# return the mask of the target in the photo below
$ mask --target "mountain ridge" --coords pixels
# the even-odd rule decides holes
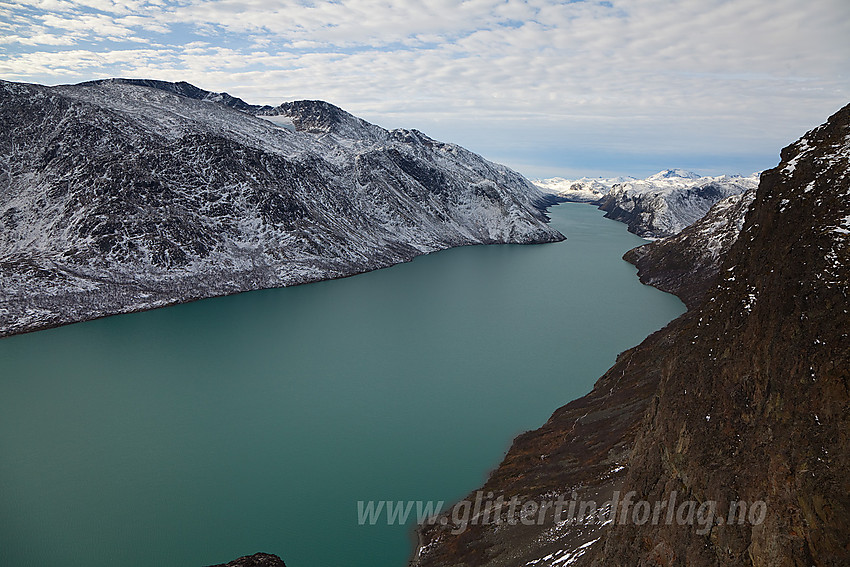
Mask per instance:
[[[682,169],[667,169],[640,180],[629,177],[603,178],[583,178],[576,180],[557,178],[534,181],[538,187],[562,200],[594,204],[606,212],[605,217],[627,223],[629,231],[645,238],[655,239],[674,235],[704,216],[712,206],[722,199],[754,189],[758,182],[758,174],[747,177],[725,175],[715,176],[702,176]]]
[[[212,296],[342,277],[408,260],[420,254],[467,244],[553,242],[564,237],[546,224],[547,197],[517,173],[452,144],[440,143],[408,130],[387,131],[323,102],[308,101],[255,111],[285,113],[297,127],[293,130],[214,100],[220,97],[187,84],[135,84],[127,80],[108,81],[51,87],[0,82],[0,117],[8,134],[0,139],[0,269],[0,287],[4,292],[0,312],[0,336],[113,314],[147,309]]]
[[[76,84],[62,86],[97,86],[107,84],[123,84],[151,88],[168,92],[191,99],[218,103],[231,108],[255,114],[264,112],[273,108],[267,105],[256,105],[250,104],[239,98],[232,96],[225,92],[215,92],[202,89],[185,81],[174,82],[152,79],[126,78],[109,78],[81,82]]]

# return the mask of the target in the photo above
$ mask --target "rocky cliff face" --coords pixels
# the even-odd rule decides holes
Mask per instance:
[[[643,268],[649,281],[668,281],[670,288],[691,297],[692,308],[684,315],[621,356],[588,395],[559,409],[541,429],[519,436],[483,490],[538,503],[566,493],[571,501],[612,504],[600,513],[574,513],[559,523],[550,509],[527,524],[478,520],[461,531],[451,517],[422,528],[413,565],[589,565],[834,566],[850,564],[850,481],[844,473],[850,465],[850,351],[848,305],[850,273],[850,105],[782,152],[779,166],[764,173],[734,243],[722,254],[745,208],[745,198],[725,203],[681,239],[650,245],[640,258],[651,258],[665,247],[674,260]],[[699,234],[724,235],[718,248],[696,241]],[[676,263],[710,259],[718,249],[718,265],[712,259],[693,271]],[[686,272],[697,278],[696,293],[688,291]],[[624,506],[622,496],[647,505],[645,520],[643,505]]]
[[[729,501],[766,502],[768,515],[760,525],[717,524],[704,536],[680,526],[614,526],[607,539],[600,564],[614,557],[626,564],[648,563],[655,557],[665,558],[663,564],[750,565],[847,565],[850,561],[850,482],[843,472],[850,463],[847,438],[850,424],[850,318],[847,313],[850,282],[850,105],[783,151],[780,166],[765,172],[740,236],[721,265],[721,278],[707,299],[677,325],[680,338],[691,343],[659,356],[659,363],[665,370],[634,446],[626,486],[650,501],[676,490],[697,500],[720,502],[720,519],[727,517]]]
[[[0,336],[116,313],[140,310],[205,297],[345,276],[409,260],[417,255],[458,245],[496,243],[535,243],[564,238],[546,224],[544,195],[518,174],[454,145],[438,142],[414,130],[385,131],[323,101],[301,101],[273,107],[251,105],[223,93],[211,93],[185,83],[133,80],[109,80],[70,86],[49,87],[0,82],[0,261]]]

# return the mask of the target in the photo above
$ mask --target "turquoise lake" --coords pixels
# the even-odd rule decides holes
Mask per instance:
[[[569,238],[560,244],[462,247],[418,258],[412,262],[349,278],[284,289],[266,290],[87,322],[0,340],[0,566],[206,566],[260,551],[279,554],[290,567],[404,567],[411,551],[413,525],[358,525],[358,500],[457,500],[479,486],[499,462],[516,434],[542,425],[556,408],[586,393],[622,350],[632,347],[685,310],[679,299],[640,284],[622,253],[645,242],[589,205],[566,204],[550,208],[553,225]]]

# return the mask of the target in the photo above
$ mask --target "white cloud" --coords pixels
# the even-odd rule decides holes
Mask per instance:
[[[322,98],[394,126],[410,121],[444,126],[450,122],[488,131],[488,145],[503,127],[505,149],[518,137],[533,143],[535,133],[548,144],[562,135],[563,144],[619,151],[635,144],[662,152],[683,151],[700,152],[717,146],[729,151],[774,151],[847,101],[850,94],[850,4],[844,0],[821,0],[816,11],[806,0],[614,0],[610,5],[595,0],[571,3],[542,0],[436,0],[426,3],[353,0],[304,2],[289,0],[270,6],[263,0],[187,0],[176,3],[139,1],[118,4],[105,0],[64,1],[23,0],[27,5],[0,3],[8,31],[1,42],[0,72],[5,78],[53,83],[111,75],[187,80],[210,90],[225,90],[255,103],[274,103],[293,98]],[[71,46],[107,40],[148,44],[146,49],[82,49]]]

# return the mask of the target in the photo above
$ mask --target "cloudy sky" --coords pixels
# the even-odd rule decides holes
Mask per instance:
[[[850,101],[850,0],[577,0],[428,0],[423,2],[370,0],[126,0],[0,0],[0,79],[48,84],[68,83],[113,76],[185,80],[210,91],[226,91],[249,102],[274,104],[295,99],[325,99],[384,127],[417,127],[435,138],[456,142],[532,177],[626,174],[644,176],[667,167],[681,167],[708,174],[749,173],[776,165],[779,150]]]

